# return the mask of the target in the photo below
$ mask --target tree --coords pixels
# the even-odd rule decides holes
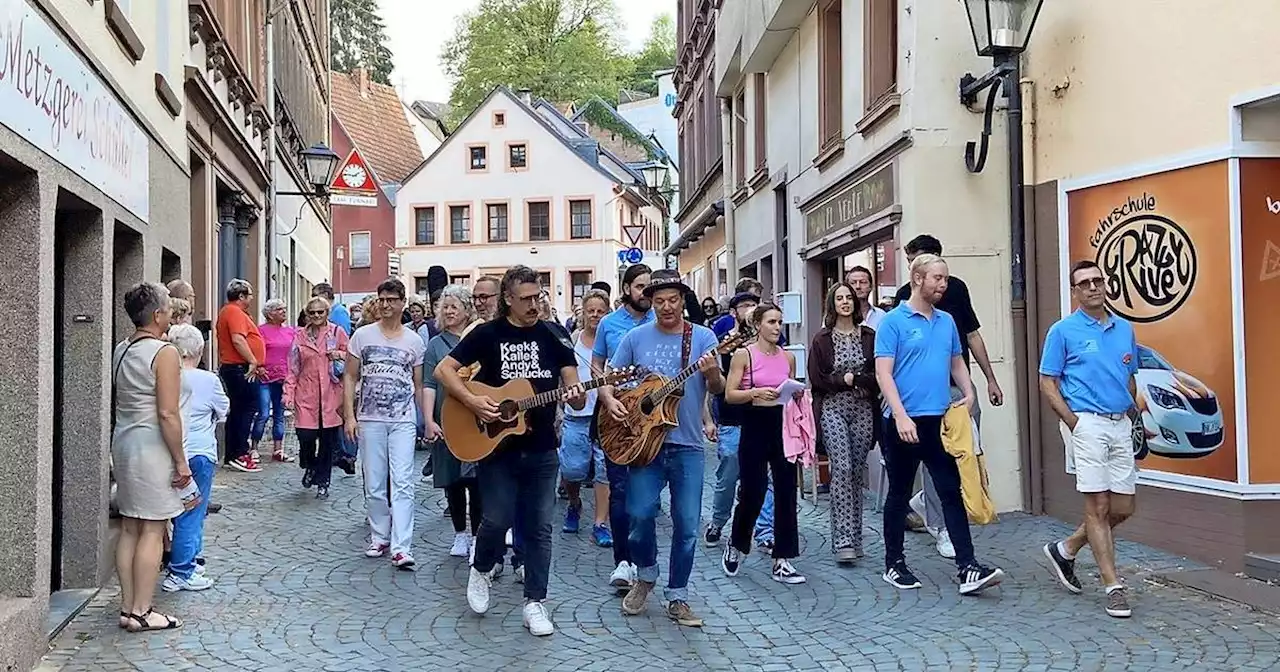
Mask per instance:
[[[670,14],[664,13],[655,18],[651,26],[650,33],[640,51],[632,57],[631,72],[626,84],[627,88],[645,92],[656,96],[658,91],[657,83],[653,76],[656,71],[673,68],[676,61],[676,34],[674,21]]]
[[[582,101],[596,94],[612,100],[632,70],[615,37],[619,32],[613,0],[483,0],[478,8],[460,18],[454,35],[446,44],[440,57],[443,69],[453,82],[450,102],[452,121],[457,123],[479,105],[495,86],[505,85],[515,89],[529,88],[534,95],[556,102]]]
[[[331,44],[331,69],[337,72],[351,73],[361,66],[368,70],[370,79],[389,86],[393,63],[392,51],[388,48],[384,22],[377,12],[377,0],[332,0],[330,10]]]

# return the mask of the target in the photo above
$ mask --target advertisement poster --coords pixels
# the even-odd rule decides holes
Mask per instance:
[[[1139,345],[1138,402],[1151,453],[1140,466],[1144,469],[1230,481],[1237,481],[1235,430],[1233,424],[1235,409],[1228,175],[1226,162],[1217,162],[1074,191],[1068,194],[1068,234],[1070,262],[1086,258],[1097,262],[1105,275],[1108,307],[1134,324]]]
[[[1274,450],[1275,418],[1280,417],[1280,394],[1276,394],[1274,385],[1280,374],[1280,312],[1276,311],[1280,303],[1280,159],[1242,159],[1240,163],[1243,290],[1246,360],[1247,414],[1250,441],[1249,452],[1249,474],[1251,484],[1280,484],[1280,455]]]

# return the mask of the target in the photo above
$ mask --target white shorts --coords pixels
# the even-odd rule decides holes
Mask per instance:
[[[1132,495],[1136,492],[1137,470],[1134,458],[1132,432],[1133,428],[1132,420],[1125,415],[1113,416],[1090,413],[1079,413],[1075,431],[1069,430],[1064,422],[1059,423],[1066,451],[1066,467],[1068,472],[1076,475],[1077,492],[1086,493],[1112,492],[1119,494]]]

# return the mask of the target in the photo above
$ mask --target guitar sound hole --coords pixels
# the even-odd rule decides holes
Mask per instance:
[[[518,404],[514,401],[505,401],[499,405],[498,413],[499,417],[499,422],[506,423],[510,423],[514,422],[519,412]]]
[[[652,413],[654,409],[654,405],[649,398],[645,397],[640,401],[639,408],[643,415],[647,415]]]

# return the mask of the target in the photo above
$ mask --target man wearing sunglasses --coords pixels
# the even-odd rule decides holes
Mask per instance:
[[[1046,337],[1039,371],[1040,391],[1061,421],[1060,429],[1066,446],[1067,470],[1075,472],[1077,490],[1085,496],[1084,523],[1067,539],[1046,544],[1042,549],[1060,583],[1072,593],[1082,593],[1082,585],[1074,573],[1074,559],[1086,544],[1092,549],[1106,593],[1106,613],[1115,618],[1126,618],[1132,615],[1126,591],[1116,572],[1113,529],[1133,515],[1137,475],[1132,439],[1136,373],[1139,362],[1135,333],[1131,324],[1110,312],[1105,305],[1104,275],[1095,262],[1086,260],[1074,263],[1069,276],[1072,298],[1080,308],[1051,326]]]

